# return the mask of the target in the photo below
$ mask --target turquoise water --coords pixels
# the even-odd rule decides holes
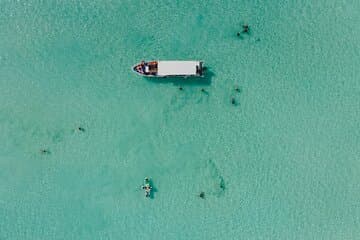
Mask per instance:
[[[0,239],[345,239],[360,239],[360,26],[360,1],[290,1],[125,1],[4,1],[0,2],[0,166]],[[148,80],[132,73],[130,67],[143,59],[203,59],[209,71],[207,77],[200,81],[171,79],[164,81]],[[146,199],[140,187],[146,175],[152,178],[155,190],[152,199]],[[250,25],[250,34],[236,35],[244,22]],[[205,192],[205,199],[198,198],[199,192]],[[41,154],[40,149],[46,149],[51,153]],[[80,126],[84,128],[84,132],[74,130]],[[236,101],[236,107],[231,104],[232,96]],[[201,92],[203,87],[209,94]]]

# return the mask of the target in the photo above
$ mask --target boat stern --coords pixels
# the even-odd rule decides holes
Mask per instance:
[[[203,77],[204,71],[203,63],[204,62],[200,61],[199,62],[196,66],[196,76]]]

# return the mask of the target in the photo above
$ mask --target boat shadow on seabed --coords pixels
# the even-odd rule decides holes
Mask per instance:
[[[215,75],[211,70],[210,68],[206,67],[204,67],[203,72],[204,70],[203,77],[172,77],[152,78],[153,77],[145,78],[150,82],[152,82],[157,84],[161,83],[166,84],[171,83],[176,86],[186,86],[184,85],[192,86],[190,85],[196,86],[200,86],[211,85],[211,81],[213,76],[215,76]]]

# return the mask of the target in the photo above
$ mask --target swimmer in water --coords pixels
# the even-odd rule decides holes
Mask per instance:
[[[249,26],[246,24],[244,24],[243,27],[243,33],[248,33],[249,31]]]
[[[235,105],[236,103],[236,101],[234,97],[232,97],[231,101],[232,105]]]
[[[41,149],[40,152],[40,153],[45,154],[49,154],[50,152],[50,151],[45,149]]]
[[[209,92],[203,88],[202,87],[201,92],[207,95],[209,95]]]

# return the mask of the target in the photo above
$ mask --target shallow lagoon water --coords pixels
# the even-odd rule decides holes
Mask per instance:
[[[360,237],[360,165],[359,161],[360,149],[360,54],[359,1],[331,1],[314,2],[212,1],[164,1],[135,3],[131,1],[1,1],[0,21],[0,239],[6,239],[174,239],[356,239]],[[131,66],[143,59],[203,59],[209,71],[204,81],[154,80],[143,78],[131,73]],[[145,199],[140,187],[145,176],[151,176],[156,190],[152,199]],[[250,25],[250,33],[236,36],[245,22]],[[47,149],[50,154],[41,154],[39,149]],[[198,198],[199,192],[205,192],[205,199]],[[236,106],[231,105],[231,98],[235,98]],[[80,126],[84,128],[84,133],[75,129]],[[203,87],[209,94],[200,92]]]

